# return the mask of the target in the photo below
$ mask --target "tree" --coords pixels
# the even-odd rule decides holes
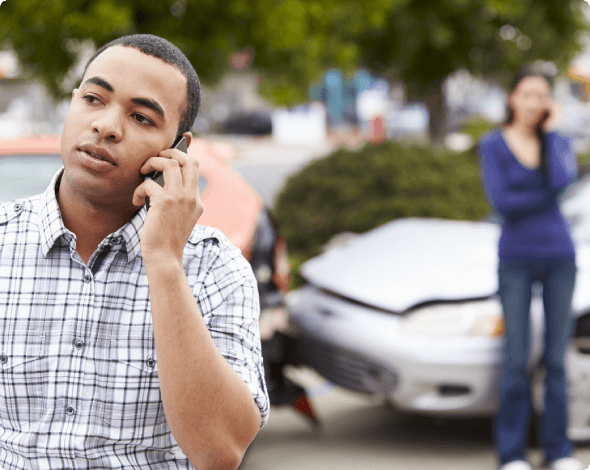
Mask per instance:
[[[63,80],[77,58],[81,44],[88,39],[99,45],[124,34],[151,33],[165,37],[179,46],[195,66],[203,82],[214,83],[229,67],[229,56],[247,46],[255,51],[254,64],[265,76],[263,90],[275,103],[290,106],[307,100],[309,85],[322,76],[327,68],[338,67],[348,72],[355,68],[360,57],[356,41],[360,33],[383,23],[386,13],[405,0],[373,0],[362,6],[355,0],[228,0],[224,2],[212,0],[53,0],[7,0],[0,8],[0,41],[16,52],[27,74],[41,79],[55,97],[64,97],[69,91],[62,88]]]
[[[215,82],[229,67],[229,54],[239,49],[238,36],[232,32],[243,27],[237,6],[242,1],[220,2],[213,0],[154,0],[150,1],[132,0],[44,0],[8,0],[0,6],[0,39],[6,48],[14,49],[23,66],[25,75],[41,79],[55,98],[62,98],[72,92],[62,87],[64,79],[76,61],[81,47],[85,41],[90,41],[99,46],[124,34],[141,33],[151,33],[165,37],[177,45],[197,67],[200,78],[206,82]]]
[[[492,76],[503,81],[524,63],[541,59],[554,62],[563,69],[580,49],[580,35],[589,29],[581,9],[589,7],[581,0],[384,0],[225,0],[51,0],[7,0],[0,7],[0,39],[15,50],[28,73],[42,79],[55,96],[69,93],[61,86],[85,39],[99,45],[124,33],[153,33],[167,38],[179,46],[193,63],[204,83],[213,83],[230,67],[229,57],[235,52],[247,47],[254,51],[253,65],[263,73],[261,92],[277,104],[289,106],[307,101],[309,85],[320,79],[328,68],[337,67],[346,74],[362,67],[393,80],[403,80],[409,97],[424,100],[430,112],[430,138],[440,144],[446,132],[446,112],[443,83],[453,71],[463,68],[486,77]]]
[[[381,0],[366,2],[349,2],[345,0],[282,0],[257,15],[263,32],[251,40],[257,51],[255,63],[270,73],[266,89],[274,91],[275,100],[287,102],[292,89],[298,89],[329,67],[337,67],[350,72],[361,66],[395,81],[403,81],[409,98],[424,100],[431,115],[429,133],[432,142],[441,143],[446,135],[446,108],[443,84],[449,75],[459,69],[466,69],[479,76],[496,79],[505,84],[515,71],[525,63],[539,60],[552,61],[562,70],[581,49],[581,36],[589,27],[582,10],[590,8],[583,0],[443,0],[434,2],[427,0]]]
[[[553,61],[562,70],[581,49],[581,35],[589,29],[582,10],[589,6],[582,0],[446,0],[438,2],[416,0],[407,2],[404,8],[390,13],[383,27],[360,37],[359,47],[362,52],[361,61],[374,71],[387,74],[390,78],[403,80],[409,95],[424,99],[431,115],[429,134],[433,142],[441,143],[446,133],[446,111],[443,85],[445,78],[457,69],[466,69],[475,74],[495,78],[505,85],[515,71],[524,64],[538,60]]]

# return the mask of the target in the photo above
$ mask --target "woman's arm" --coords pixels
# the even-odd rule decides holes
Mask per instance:
[[[574,181],[577,177],[577,159],[575,154],[572,149],[570,140],[554,132],[546,135],[547,143],[547,170],[549,186],[552,192],[558,193]]]
[[[483,184],[489,199],[494,208],[501,214],[506,217],[511,217],[516,216],[525,212],[534,212],[547,206],[551,201],[550,193],[546,189],[542,188],[517,189],[511,188],[508,184],[506,172],[500,163],[501,153],[490,143],[483,142],[479,145]]]

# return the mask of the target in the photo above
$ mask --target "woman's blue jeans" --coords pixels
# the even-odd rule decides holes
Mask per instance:
[[[543,363],[546,369],[546,382],[544,402],[544,412],[540,422],[540,439],[547,462],[572,454],[573,446],[567,435],[568,408],[567,399],[567,381],[565,369],[565,350],[573,331],[574,322],[571,312],[571,302],[576,276],[575,262],[567,260],[501,260],[498,268],[499,280],[499,294],[503,309],[505,324],[505,335],[502,356],[502,369],[499,384],[499,410],[495,420],[494,436],[501,464],[517,460],[526,460],[525,454],[531,406],[530,381],[528,366],[529,354],[531,287],[535,281],[541,282],[543,287],[543,301],[545,317],[545,347]]]

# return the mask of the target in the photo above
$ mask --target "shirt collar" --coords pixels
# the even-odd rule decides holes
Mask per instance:
[[[40,198],[39,217],[39,228],[41,240],[41,246],[43,257],[47,255],[58,239],[62,236],[69,242],[76,236],[64,226],[59,206],[57,201],[55,188],[61,180],[63,172],[63,167],[54,176],[50,184]],[[136,212],[130,221],[114,233],[107,236],[100,244],[118,244],[123,240],[125,244],[129,263],[140,253],[140,234],[147,214],[147,210],[144,205],[140,210]]]

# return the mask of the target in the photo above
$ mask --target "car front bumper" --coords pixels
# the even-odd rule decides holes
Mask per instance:
[[[399,409],[440,416],[472,416],[493,415],[497,408],[497,386],[501,365],[502,338],[474,337],[432,338],[408,335],[401,330],[403,316],[378,310],[334,296],[310,285],[306,285],[288,296],[290,321],[298,331],[298,349],[303,361],[333,383],[356,391],[384,395]],[[539,335],[533,332],[531,363],[537,362],[540,352],[536,339]]]

